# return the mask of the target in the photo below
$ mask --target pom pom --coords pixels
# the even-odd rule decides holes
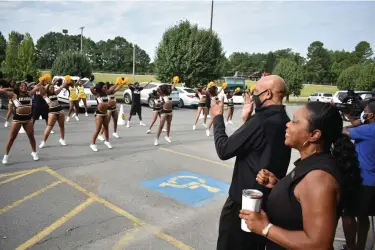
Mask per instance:
[[[178,76],[174,76],[173,78],[173,82],[176,83],[178,83],[180,79],[179,78]]]
[[[235,89],[236,94],[237,93],[241,91],[241,89],[239,87]]]
[[[256,87],[256,86],[254,83],[250,88],[250,92],[253,93]]]
[[[51,75],[50,74],[46,74],[43,76],[45,81],[50,82],[51,80]]]
[[[44,82],[45,80],[45,76],[43,76],[39,78],[39,82]]]
[[[207,88],[211,88],[211,87],[215,86],[214,82],[211,81],[211,83],[210,81],[207,87]]]
[[[227,87],[227,83],[225,82],[223,82],[222,87],[222,89],[226,89]]]
[[[121,77],[117,77],[115,83],[117,85],[121,85],[123,81]]]
[[[66,75],[64,78],[65,82],[67,85],[70,84],[72,79],[71,79],[70,75]]]
[[[123,84],[127,84],[128,85],[129,84],[129,80],[130,79],[126,78],[123,80]]]

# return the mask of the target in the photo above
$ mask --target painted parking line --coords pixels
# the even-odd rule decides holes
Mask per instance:
[[[228,168],[233,168],[233,166],[231,165],[216,161],[215,161],[205,158],[193,155],[184,153],[169,149],[165,148],[160,148],[160,150],[161,150],[176,154],[191,158],[198,159],[198,160],[205,161],[210,163],[219,165],[224,166]]]
[[[47,186],[42,188],[31,194],[26,196],[19,200],[5,207],[0,209],[0,215],[4,213],[9,210],[18,206],[24,202],[35,197],[48,190],[62,183],[62,181],[57,181]]]
[[[115,245],[112,249],[114,250],[118,250],[123,249],[134,239],[141,229],[141,227],[135,224],[133,228],[125,233],[125,234]]]
[[[56,186],[62,183],[68,184],[89,197],[86,201],[80,204],[68,213],[34,236],[15,249],[20,250],[29,248],[54,231],[94,202],[100,203],[117,213],[125,217],[134,223],[134,228],[126,233],[116,244],[114,247],[120,247],[129,243],[139,231],[142,228],[162,239],[181,250],[194,250],[193,248],[176,239],[171,236],[164,233],[156,227],[150,225],[119,207],[113,204],[73,182],[47,167],[43,167],[30,170],[3,174],[4,177],[12,177],[1,182],[0,185],[8,183],[37,172],[43,171],[48,173],[57,179],[57,181],[31,194],[26,196],[19,200],[1,209],[0,214],[4,213],[9,210],[20,205],[27,200],[31,199]]]
[[[65,223],[76,215],[94,202],[94,199],[90,198],[88,198],[88,199],[77,206],[72,210],[46,228],[42,231],[38,233],[34,236],[18,247],[17,246],[16,250],[22,250],[27,249],[34,245],[42,239],[54,231]]]
[[[24,171],[19,171],[15,172],[7,173],[0,174],[0,178],[2,178],[12,176],[18,175],[31,171],[29,170],[22,170]]]
[[[0,185],[2,185],[16,180],[23,177],[37,172],[44,171],[48,169],[47,167],[41,167],[43,168],[38,168],[31,170],[27,171],[23,173],[10,178],[0,182]]]

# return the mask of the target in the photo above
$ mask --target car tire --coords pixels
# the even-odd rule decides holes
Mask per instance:
[[[151,108],[155,107],[154,106],[154,99],[150,98],[148,100],[148,106]]]
[[[308,98],[308,102],[311,102],[310,98],[309,100]]]
[[[317,102],[320,102],[319,98],[318,100],[317,98]]]
[[[131,98],[129,94],[127,92],[124,96],[124,103],[130,105],[131,103]]]
[[[180,99],[178,105],[179,108],[183,108],[184,107],[184,103],[182,99]]]

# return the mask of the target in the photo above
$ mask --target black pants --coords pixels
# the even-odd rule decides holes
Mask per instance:
[[[38,120],[41,115],[43,120],[49,121],[48,120],[48,112],[49,110],[48,106],[40,105],[42,106],[34,106],[32,107],[32,111],[33,121]]]
[[[131,106],[130,115],[133,116],[135,115],[138,114],[140,120],[142,120],[142,109],[141,104],[134,104]]]
[[[219,235],[217,243],[217,250],[264,250],[265,248],[266,239],[262,236],[258,235],[254,233],[244,232],[241,228],[241,220],[239,217],[239,213],[241,209],[241,205],[236,204],[229,196],[223,207],[222,212],[220,217],[219,230]]]

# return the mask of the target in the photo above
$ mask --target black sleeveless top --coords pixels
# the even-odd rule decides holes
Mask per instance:
[[[271,223],[286,230],[297,231],[303,230],[303,219],[301,205],[296,198],[294,194],[294,190],[297,184],[310,172],[314,170],[322,170],[327,172],[333,176],[342,188],[342,175],[332,155],[328,153],[318,153],[320,154],[315,154],[303,160],[298,160],[294,163],[296,167],[285,177],[279,181],[272,190],[268,198],[268,201],[266,206],[267,214]],[[267,241],[267,250],[283,250],[285,248],[271,241]],[[342,207],[340,203],[337,208],[337,220],[341,215]]]

